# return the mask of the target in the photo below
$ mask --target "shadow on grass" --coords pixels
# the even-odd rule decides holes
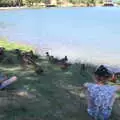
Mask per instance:
[[[7,98],[11,96],[15,99],[9,99],[6,104],[2,107],[2,111],[0,111],[0,115],[1,115],[5,116],[2,118],[7,120],[7,118],[8,118],[12,120],[17,120],[21,119],[21,120],[30,118],[34,118],[32,120],[40,119],[47,120],[75,120],[79,119],[86,120],[90,119],[87,115],[87,114],[80,106],[82,105],[80,97],[73,94],[68,91],[70,90],[66,90],[65,87],[67,88],[68,85],[77,86],[84,83],[86,81],[88,81],[88,78],[91,79],[91,77],[88,73],[90,72],[88,71],[82,73],[78,70],[80,66],[72,65],[68,70],[64,70],[62,71],[58,66],[47,63],[45,64],[43,61],[43,66],[45,66],[45,75],[40,76],[35,74],[33,70],[32,69],[22,70],[21,69],[19,65],[11,65],[13,66],[3,65],[0,69],[1,71],[8,74],[10,76],[14,75],[14,74],[18,77],[18,81],[14,84],[9,87],[8,92],[10,88],[14,88],[17,92],[18,89],[18,91],[22,90],[27,92],[28,93],[28,97],[24,96],[26,95],[20,96],[8,94],[10,93],[9,91],[7,96],[6,94],[6,98]],[[34,97],[29,97],[29,95],[33,96]]]
[[[7,73],[8,76],[16,75],[18,77],[18,81],[10,86],[5,91],[1,91],[0,95],[0,108],[1,106],[0,113],[0,118],[3,120],[15,120],[91,120],[86,111],[86,103],[85,99],[80,97],[80,93],[79,89],[81,84],[85,82],[92,81],[92,77],[91,75],[95,68],[94,66],[90,65],[86,65],[87,69],[83,71],[81,71],[81,64],[79,63],[72,64],[67,70],[61,70],[59,66],[51,64],[46,60],[44,59],[45,60],[36,61],[44,68],[45,72],[43,75],[37,75],[34,71],[32,67],[28,67],[28,68],[23,70],[20,66],[19,64],[0,64],[0,71],[4,73]],[[114,115],[118,117],[117,113]],[[12,93],[12,89],[13,87],[13,91]],[[116,119],[111,119],[114,120]]]

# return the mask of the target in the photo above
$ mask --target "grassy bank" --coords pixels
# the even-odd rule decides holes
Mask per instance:
[[[6,50],[20,49],[21,50],[28,51],[33,50],[33,47],[31,46],[29,46],[21,44],[21,45],[14,42],[8,42],[8,40],[2,39],[0,39],[0,46],[4,47]]]
[[[86,110],[86,104],[85,100],[80,93],[80,85],[87,81],[91,81],[92,79],[92,72],[93,72],[95,68],[91,65],[87,65],[87,69],[85,71],[81,71],[81,64],[79,63],[72,64],[68,69],[64,70],[60,69],[60,66],[51,64],[47,59],[48,58],[43,58],[39,56],[37,63],[42,66],[44,70],[44,74],[40,75],[37,75],[34,71],[33,67],[29,65],[26,69],[24,69],[18,64],[11,63],[11,64],[0,63],[0,71],[4,73],[7,73],[8,76],[16,75],[18,77],[18,81],[5,90],[0,92],[0,102],[1,100],[0,107],[0,119],[3,120],[56,120],[93,120],[87,115]],[[5,41],[4,43],[6,44],[0,43],[0,47],[2,45],[7,49],[6,53],[15,48],[17,47],[10,48],[12,49],[8,49],[8,47]],[[115,115],[115,117],[111,120],[119,120],[119,119],[115,119],[116,115],[119,118],[117,111]],[[28,48],[24,48],[23,46],[19,46],[19,48],[26,50],[28,50]],[[11,54],[11,58],[15,57],[14,54]],[[115,110],[119,108],[119,106],[115,106]],[[7,43],[7,44],[11,44],[12,43]]]

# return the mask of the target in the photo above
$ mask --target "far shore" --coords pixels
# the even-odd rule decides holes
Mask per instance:
[[[84,4],[78,4],[66,3],[68,4],[58,5],[54,6],[54,5],[50,5],[50,7],[46,7],[46,5],[35,5],[30,7],[26,6],[24,6],[18,7],[20,6],[12,7],[0,7],[0,10],[10,10],[23,9],[27,9],[31,8],[35,9],[36,7],[36,9],[45,8],[51,8],[53,6],[55,8],[64,7],[103,7],[103,4],[97,4],[94,6],[93,5],[87,6]],[[115,5],[112,7],[116,6],[120,6],[118,5]]]

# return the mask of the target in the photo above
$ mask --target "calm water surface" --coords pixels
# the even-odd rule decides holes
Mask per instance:
[[[96,7],[92,8],[62,8],[40,9],[30,9],[18,10],[4,11],[0,11],[0,36],[8,38],[11,41],[15,41],[21,43],[34,45],[41,54],[43,54],[47,51],[48,51],[52,54],[59,57],[63,57],[67,54],[71,61],[72,60],[79,60],[98,63],[119,64],[120,66],[120,8],[116,7],[109,7],[111,8],[103,7]]]

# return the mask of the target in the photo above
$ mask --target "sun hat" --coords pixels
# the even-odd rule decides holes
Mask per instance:
[[[95,75],[102,76],[107,76],[105,77],[117,74],[120,74],[120,68],[119,67],[115,67],[107,65],[101,65],[98,67],[97,68],[95,72],[94,71]]]
[[[99,76],[108,77],[113,75],[113,72],[105,67],[104,65],[100,65],[96,70],[94,73],[94,74]]]
[[[120,67],[116,67],[112,66],[104,65],[105,68],[109,70],[108,71],[112,72],[114,74],[120,74]]]

